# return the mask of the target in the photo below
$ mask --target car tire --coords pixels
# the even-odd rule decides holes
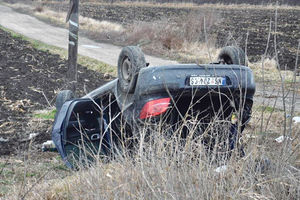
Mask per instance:
[[[222,64],[235,65],[239,65],[248,66],[248,61],[244,51],[239,47],[233,46],[227,46],[223,48],[222,48],[218,56],[218,61]]]
[[[133,93],[135,89],[136,83],[140,69],[146,67],[146,63],[144,55],[142,51],[139,47],[135,46],[128,46],[123,48],[119,56],[118,63],[118,78],[119,84],[118,84],[122,92],[129,93]]]
[[[65,102],[70,100],[74,98],[73,92],[69,90],[64,90],[60,92],[59,93],[56,98],[56,104],[55,102],[56,110],[57,112],[55,113],[59,113],[60,110],[62,106]]]

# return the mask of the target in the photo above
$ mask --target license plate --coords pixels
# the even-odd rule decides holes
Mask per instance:
[[[204,76],[194,76],[190,77],[190,82],[189,80],[190,86],[219,86],[226,85],[226,78],[222,77],[218,77]]]

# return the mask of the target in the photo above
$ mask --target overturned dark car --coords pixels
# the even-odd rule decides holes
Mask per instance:
[[[232,151],[238,144],[239,137],[250,118],[255,90],[255,83],[252,71],[247,65],[247,59],[243,51],[239,47],[229,46],[222,49],[218,57],[218,61],[210,64],[185,64],[165,66],[148,66],[140,47],[131,46],[123,48],[118,61],[118,78],[100,87],[81,98],[73,98],[71,91],[62,91],[57,97],[56,101],[57,113],[52,132],[52,139],[56,147],[67,166],[72,168],[74,158],[78,160],[83,153],[84,149],[89,149],[98,155],[111,157],[115,148],[133,148],[135,141],[134,137],[138,137],[139,131],[147,126],[162,124],[169,134],[179,134],[183,141],[191,133],[188,127],[178,129],[184,124],[196,124],[198,128],[197,135],[207,133],[209,139],[202,137],[201,142],[207,146],[208,152],[216,147],[216,136],[208,130],[209,124],[217,120],[222,122],[224,126],[221,130],[224,142],[226,141],[228,151]],[[225,129],[228,129],[228,134],[225,134]],[[117,145],[122,143],[127,145]]]

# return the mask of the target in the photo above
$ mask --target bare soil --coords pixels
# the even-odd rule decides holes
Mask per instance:
[[[235,42],[244,48],[247,42],[247,54],[249,55],[250,61],[260,61],[267,47],[268,37],[270,32],[270,38],[267,52],[267,56],[271,58],[276,56],[275,51],[275,36],[278,56],[281,69],[294,69],[296,60],[297,49],[300,37],[299,29],[300,27],[300,11],[291,9],[290,10],[278,9],[277,18],[276,20],[276,11],[271,9],[231,9],[221,11],[223,20],[214,31],[217,36],[218,46],[224,46],[230,43],[235,43]],[[277,26],[277,34],[275,31],[275,26]],[[277,19],[277,24],[275,23]],[[230,38],[234,38],[234,40]]]
[[[51,109],[55,102],[55,97],[60,90],[66,89],[67,81],[65,78],[67,70],[67,61],[60,58],[59,55],[53,55],[48,52],[41,51],[33,48],[31,44],[0,29],[0,121],[0,156],[11,155],[17,155],[23,152],[30,146],[39,152],[41,149],[41,144],[47,140],[51,139],[51,128],[53,121],[52,119],[35,119],[34,112],[38,110]],[[79,74],[77,96],[85,95],[86,91],[90,91],[100,86],[109,80],[104,79],[103,74],[90,70],[83,66],[78,65]],[[33,141],[28,139],[30,134],[37,134]]]

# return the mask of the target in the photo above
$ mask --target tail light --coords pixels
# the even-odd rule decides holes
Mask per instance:
[[[145,119],[151,117],[157,116],[162,114],[162,113],[166,112],[170,104],[170,98],[163,98],[161,99],[153,100],[146,103],[142,109],[140,113],[140,119]]]

